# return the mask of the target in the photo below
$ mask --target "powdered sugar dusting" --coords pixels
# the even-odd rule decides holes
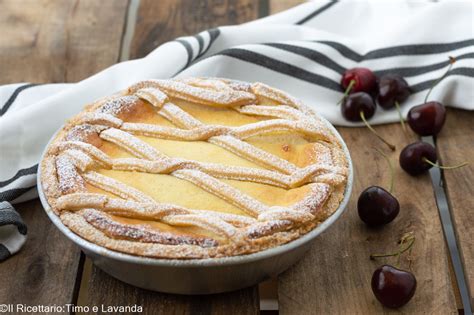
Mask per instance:
[[[140,98],[144,99],[150,103],[154,106],[158,108],[161,108],[168,100],[168,96],[157,88],[144,88],[139,90],[134,94]]]
[[[331,191],[331,187],[327,184],[321,183],[312,183],[314,184],[309,184],[310,188],[310,192],[300,201],[293,206],[293,209],[297,211],[305,211],[310,213],[315,214],[321,209],[325,202],[329,197]]]
[[[116,144],[122,148],[137,156],[152,160],[159,159],[164,156],[154,148],[146,143],[133,136],[128,133],[115,128],[111,128],[101,132],[100,137],[106,140]]]
[[[189,215],[179,215],[167,216],[162,219],[165,222],[172,225],[183,225],[198,226],[205,229],[209,230],[217,234],[228,238],[232,238],[234,236],[238,233],[236,228],[218,217],[208,213],[201,213],[203,214]]]
[[[301,112],[289,106],[285,105],[274,106],[256,105],[247,105],[236,109],[237,111],[243,114],[262,116],[275,117],[283,119],[288,119],[297,120],[302,118],[305,116]]]
[[[293,164],[287,161],[267,152],[249,144],[243,141],[237,139],[231,136],[218,136],[209,139],[209,142],[220,146],[228,150],[237,155],[248,159],[259,164],[269,168],[274,169],[287,174],[290,174],[297,171],[297,167]]]
[[[98,125],[101,125],[109,127],[115,127],[117,128],[121,126],[122,122],[122,120],[109,114],[105,113],[96,112],[92,112],[90,113],[86,113],[82,116],[80,118],[77,123],[86,123]]]
[[[249,227],[246,232],[249,238],[259,238],[271,234],[290,228],[292,226],[292,222],[288,220],[274,220],[258,223]]]
[[[198,78],[171,80],[151,80],[139,82],[128,89],[130,95],[116,96],[97,104],[94,110],[86,111],[74,121],[78,124],[71,129],[63,140],[53,145],[58,155],[54,163],[62,196],[56,200],[57,207],[64,215],[65,220],[80,220],[72,215],[67,215],[68,210],[83,216],[86,222],[69,223],[71,227],[93,233],[94,228],[132,250],[133,242],[164,244],[168,246],[179,245],[191,256],[197,250],[184,246],[196,245],[203,248],[221,247],[213,238],[191,237],[156,231],[145,225],[133,225],[116,222],[108,214],[146,220],[158,220],[173,226],[194,226],[204,229],[240,244],[245,244],[251,240],[292,229],[316,220],[332,192],[332,186],[347,182],[348,167],[343,163],[345,156],[339,152],[339,145],[331,132],[314,114],[299,101],[285,93],[260,83],[250,84],[227,80]],[[160,203],[137,189],[95,171],[99,167],[111,168],[116,170],[170,175],[186,180],[245,211],[248,216],[230,214],[207,210],[189,209],[175,205]],[[233,166],[169,157],[134,135],[183,141],[205,141],[219,146],[267,169]],[[302,168],[288,161],[245,142],[248,138],[274,132],[297,132],[312,140],[313,150],[304,151],[314,163]],[[248,181],[277,186],[287,189],[308,185],[310,192],[296,204],[284,207],[268,206],[217,178]],[[273,118],[240,126],[206,125],[172,102],[173,98],[208,106],[232,108],[241,114]],[[154,106],[157,113],[172,122],[177,127],[171,127],[152,124],[124,122],[126,114],[140,98]],[[111,158],[90,142],[94,138],[108,141],[133,154],[136,158]],[[83,181],[120,197],[113,198],[100,194],[87,193]],[[269,99],[279,105],[257,104],[264,99]]]
[[[56,167],[58,178],[59,188],[62,193],[67,194],[79,191],[85,190],[85,186],[81,176],[80,176],[75,167],[68,156],[61,154],[56,159]]]
[[[205,190],[210,192],[237,206],[251,215],[255,216],[259,213],[265,211],[268,207],[262,203],[251,197],[228,185],[215,179],[215,178],[197,170],[178,170],[172,173],[176,177],[187,180],[196,184]]]
[[[182,235],[178,235],[170,233],[159,232],[151,230],[149,230],[145,225],[137,226],[126,224],[122,224],[114,221],[100,212],[93,209],[84,209],[83,216],[86,220],[90,224],[114,238],[122,238],[135,240],[148,243],[157,243],[169,245],[178,245],[183,244],[196,245],[204,247],[211,247],[219,245],[216,240],[208,238],[198,238]]]
[[[116,180],[100,174],[93,171],[91,171],[86,173],[82,174],[83,178],[90,184],[121,197],[126,199],[130,199],[143,202],[155,202],[152,198],[146,195],[138,190]]]
[[[139,100],[137,96],[132,95],[128,95],[126,96],[120,96],[107,101],[96,111],[99,113],[109,114],[114,116],[118,115],[129,108],[129,107],[133,105]]]
[[[166,103],[163,107],[159,113],[174,124],[187,129],[194,128],[198,127],[202,125],[202,123],[174,104],[172,103]]]
[[[232,87],[230,86],[225,82],[221,80],[214,79],[208,78],[185,78],[181,79],[176,79],[176,81],[182,82],[189,85],[202,88],[209,89],[216,91],[228,90],[232,90]]]
[[[65,138],[65,140],[70,141],[85,141],[87,140],[89,136],[98,134],[98,128],[95,126],[88,124],[81,124],[73,127],[67,134]]]
[[[170,96],[175,98],[193,102],[204,105],[220,107],[230,107],[244,105],[254,103],[256,99],[254,95],[250,93],[231,89],[227,89],[223,91],[219,91],[212,89],[207,89],[191,85],[175,80],[147,80],[140,87],[155,87],[165,92]]]

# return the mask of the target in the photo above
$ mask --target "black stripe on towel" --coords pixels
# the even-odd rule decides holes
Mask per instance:
[[[9,250],[2,244],[0,244],[0,262],[4,261],[5,260],[9,257],[11,256],[11,254]]]
[[[199,34],[197,34],[193,37],[195,37],[199,45],[198,57],[202,52],[204,47],[204,41],[203,37]]]
[[[456,75],[469,77],[474,78],[474,69],[472,68],[455,68],[450,71],[446,76]],[[433,79],[433,80],[424,81],[414,85],[410,86],[410,90],[411,89],[413,93],[416,93],[430,88],[434,83],[437,79]]]
[[[408,77],[420,75],[426,73],[444,68],[448,66],[450,61],[447,57],[445,61],[429,65],[422,66],[416,67],[412,67],[396,68],[374,71],[377,76],[380,76],[391,73],[395,73],[404,77]],[[474,53],[467,53],[455,57],[456,60],[469,59],[474,59]]]
[[[317,85],[339,92],[342,92],[338,82],[336,82],[328,78],[308,71],[302,68],[294,66],[289,64],[258,53],[238,48],[234,48],[225,50],[214,56],[222,55],[231,57],[240,60],[258,65],[289,76],[298,79]],[[451,75],[459,75],[463,76],[474,77],[474,69],[470,68],[455,68],[449,72],[448,76]],[[414,85],[411,88],[414,93],[430,88],[434,81],[435,80],[427,80]]]
[[[217,55],[223,55],[235,58],[244,61],[259,65],[261,66],[280,73],[315,84],[337,91],[342,91],[338,83],[330,79],[284,62],[271,58],[261,54],[246,50],[237,48],[233,48],[222,51]]]
[[[187,68],[192,61],[193,55],[193,50],[190,44],[186,40],[182,39],[177,39],[176,42],[178,42],[183,45],[187,52],[187,61],[185,66],[183,67],[186,68]]]
[[[207,53],[207,52],[218,37],[220,35],[220,31],[219,28],[215,28],[207,30],[208,33],[210,38],[208,46],[205,49],[197,58],[199,58],[205,54]]]
[[[15,100],[22,91],[29,88],[40,85],[41,84],[25,84],[15,89],[9,99],[8,99],[0,110],[0,116],[4,115],[8,110],[14,102]]]
[[[195,35],[194,37],[197,41],[199,46],[199,50],[195,58],[193,58],[193,50],[191,46],[187,40],[183,39],[177,39],[176,41],[182,44],[187,51],[188,57],[186,65],[180,70],[174,75],[176,75],[188,67],[193,61],[198,59],[206,53],[212,45],[213,43],[220,34],[220,30],[217,28],[207,30],[210,39],[207,47],[203,51],[204,45],[204,40],[200,34]]]
[[[319,8],[304,18],[294,24],[299,25],[300,25],[305,23],[312,19],[316,16],[320,14],[328,9],[337,3],[337,0],[334,0],[325,5],[320,8]]]
[[[17,228],[19,233],[23,235],[27,235],[27,227],[20,216],[9,203],[2,202],[1,204],[3,208],[5,204],[9,207],[1,209],[0,212],[0,226],[9,225],[15,225]]]
[[[23,176],[37,173],[38,168],[38,164],[36,164],[31,167],[22,169],[21,169],[12,177],[9,179],[4,181],[0,181],[0,188],[6,186],[12,182]]]
[[[0,192],[0,201],[11,201],[16,199],[22,195],[26,193],[32,189],[36,187],[36,185],[32,185],[34,186],[31,186],[23,188],[15,188]]]
[[[264,45],[290,52],[309,59],[328,68],[333,70],[341,75],[346,69],[321,52],[311,48],[281,43],[265,43]],[[407,77],[415,76],[441,69],[449,65],[450,61],[447,57],[444,61],[433,64],[423,66],[415,67],[393,68],[374,71],[376,75],[381,76],[390,73],[396,73],[402,76]],[[474,58],[474,53],[466,53],[455,57],[456,60],[469,59]]]
[[[331,41],[313,41],[320,43],[325,44],[335,49],[340,53],[347,58],[357,62],[364,60],[376,59],[388,57],[407,55],[425,55],[443,53],[462,48],[472,46],[474,45],[474,38],[461,41],[448,43],[434,43],[426,44],[406,45],[383,48],[371,51],[363,55],[356,52],[344,45],[343,44]]]
[[[280,43],[268,43],[264,45],[284,50],[307,58],[311,60],[335,71],[338,73],[342,74],[346,69],[335,62],[330,58],[322,53],[312,49],[304,47],[286,44]]]

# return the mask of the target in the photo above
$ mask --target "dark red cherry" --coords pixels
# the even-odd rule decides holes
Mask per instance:
[[[378,92],[377,101],[382,108],[387,109],[391,108],[395,106],[395,102],[401,103],[407,99],[410,94],[410,89],[408,83],[401,76],[394,74],[388,74],[381,77],[378,83]]]
[[[395,146],[388,142],[373,129],[367,120],[371,118],[375,114],[376,106],[371,96],[364,92],[357,92],[344,97],[341,106],[341,113],[347,120],[352,121],[363,121],[364,123],[369,129],[372,132],[392,150],[395,150]]]
[[[374,115],[376,108],[376,106],[371,96],[364,92],[357,92],[347,96],[343,101],[341,108],[341,113],[347,120],[352,121],[362,121],[360,113],[362,111],[366,119],[370,119]]]
[[[445,106],[438,102],[432,101],[414,107],[409,110],[407,117],[407,121],[412,130],[419,135],[423,136],[427,136],[434,135],[438,134],[442,128],[444,124],[446,116],[446,111]]]
[[[388,265],[384,265],[375,270],[372,277],[371,284],[373,293],[379,302],[385,306],[391,308],[398,308],[409,302],[414,295],[416,290],[417,284],[416,278],[411,272],[398,269],[398,268]]]
[[[408,145],[400,152],[399,161],[401,168],[411,175],[415,176],[423,173],[432,167],[431,163],[426,162],[425,159],[435,164],[437,160],[437,156],[435,148],[431,144],[419,141]]]
[[[357,206],[360,219],[370,226],[379,226],[384,225],[394,220],[398,214],[400,209],[398,200],[389,192],[378,186],[370,186],[361,193],[358,200]]]
[[[354,68],[346,70],[343,74],[340,84],[342,88],[346,91],[350,85],[351,85],[350,91],[348,93],[362,92],[371,93],[376,90],[376,83],[377,79],[374,73],[370,69],[358,67],[359,68]],[[353,81],[352,86],[351,81]]]

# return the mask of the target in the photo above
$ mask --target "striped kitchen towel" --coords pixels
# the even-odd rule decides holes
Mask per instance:
[[[336,104],[341,97],[339,82],[343,70],[358,66],[372,68],[377,75],[393,72],[404,76],[414,92],[401,108],[404,115],[412,107],[422,102],[428,88],[446,70],[449,55],[455,57],[457,61],[447,77],[434,90],[431,97],[448,105],[469,110],[474,110],[474,56],[473,13],[471,1],[320,1],[304,4],[279,14],[237,26],[225,26],[202,32],[194,36],[183,37],[161,45],[144,58],[120,63],[76,84],[16,84],[0,87],[0,197],[0,201],[16,203],[37,197],[36,186],[36,171],[41,154],[49,139],[65,120],[81,110],[84,104],[122,89],[141,79],[195,76],[224,77],[247,81],[259,81],[283,89],[301,99],[333,123],[339,125],[355,125],[343,120]],[[14,212],[0,212],[0,245],[15,253],[21,242],[11,242],[12,238],[22,240],[26,231],[21,221],[1,219]],[[379,110],[370,122],[374,124],[398,121],[397,112]],[[17,226],[18,233],[10,225]]]
[[[0,262],[5,260],[20,249],[26,240],[27,228],[19,214],[16,212],[9,202],[3,201],[5,202],[0,202]]]

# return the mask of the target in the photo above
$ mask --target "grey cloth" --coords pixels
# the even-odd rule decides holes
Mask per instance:
[[[27,231],[27,227],[23,221],[21,217],[15,210],[9,202],[3,201],[5,202],[0,202],[0,262],[3,261],[20,250],[20,249],[26,240]]]

